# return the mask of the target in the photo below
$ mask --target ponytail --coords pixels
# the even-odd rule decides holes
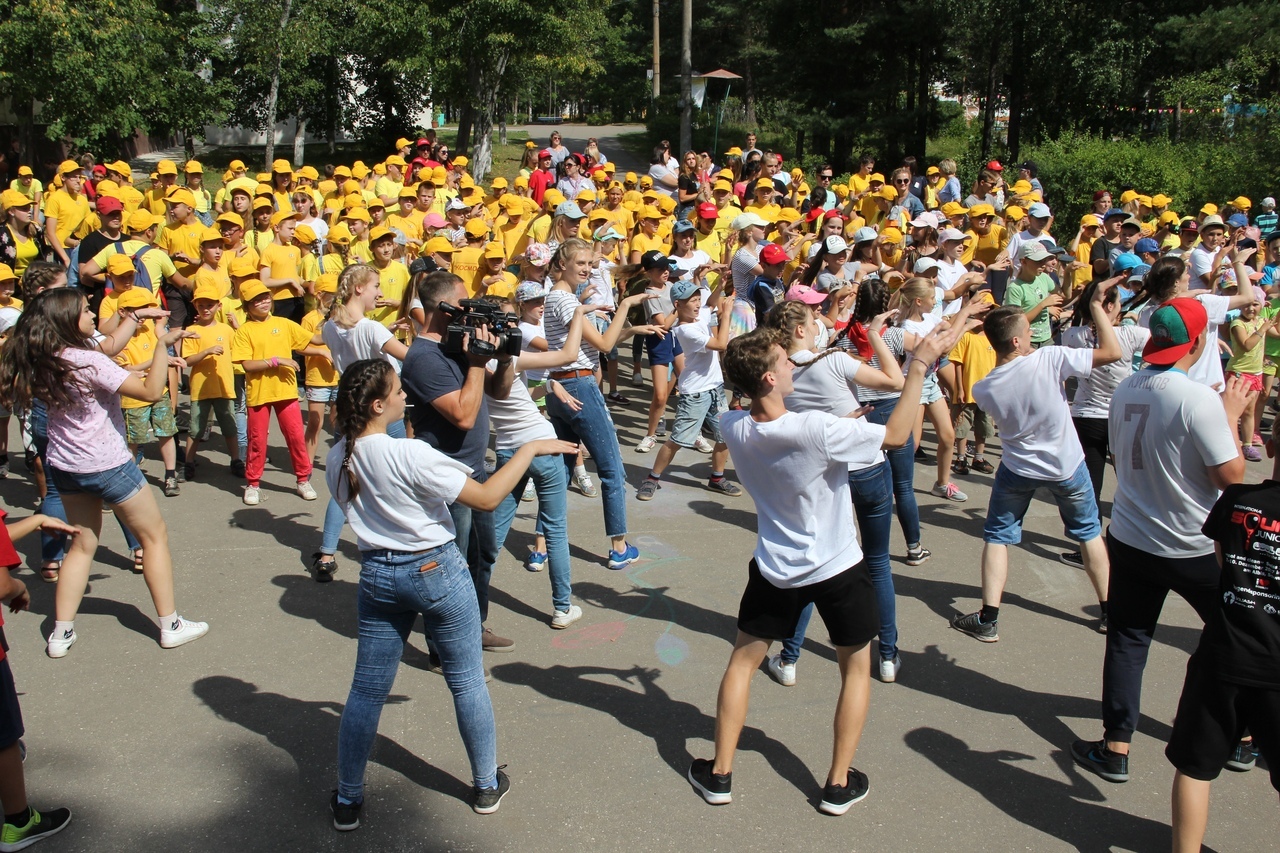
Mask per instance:
[[[393,386],[394,368],[384,359],[367,359],[355,362],[343,371],[339,384],[336,408],[336,428],[345,443],[342,465],[344,489],[341,484],[335,499],[346,505],[358,497],[360,486],[352,461],[356,440],[363,434],[374,417],[372,407],[375,400],[387,398]]]

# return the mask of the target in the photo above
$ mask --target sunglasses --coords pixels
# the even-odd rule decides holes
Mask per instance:
[[[825,174],[818,176],[822,180],[832,180],[834,175],[829,174]]]
[[[909,179],[896,179],[892,182],[895,184],[899,184],[904,185],[909,184]]]

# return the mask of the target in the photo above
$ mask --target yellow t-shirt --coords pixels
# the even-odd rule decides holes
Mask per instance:
[[[1081,239],[1078,244],[1075,256],[1076,261],[1084,264],[1084,268],[1075,270],[1073,274],[1074,278],[1073,282],[1075,292],[1084,288],[1093,278],[1091,260],[1092,240]]]
[[[731,228],[731,224],[735,218],[743,213],[742,209],[733,203],[729,203],[724,207],[719,209],[718,216],[716,221],[715,230],[720,233],[723,240],[725,234],[729,232]]]
[[[195,272],[195,287],[198,288],[202,285],[211,285],[218,288],[219,299],[227,297],[231,294],[231,282],[226,267],[210,268],[203,264]]]
[[[33,261],[39,259],[39,251],[35,240],[30,238],[19,240],[14,234],[12,226],[5,225],[9,230],[13,244],[16,248],[16,255],[13,266],[14,274],[21,278],[29,264]]]
[[[547,243],[547,241],[552,221],[552,217],[545,214],[534,219],[530,224],[527,233],[529,242]]]
[[[246,244],[242,244],[238,250],[234,251],[228,250],[224,251],[219,262],[219,268],[226,271],[229,276],[229,270],[232,262],[241,257],[247,257],[251,262],[257,271],[261,266],[259,253],[253,248]]]
[[[346,264],[341,255],[334,253],[328,253],[321,256],[318,260],[318,268],[320,273],[340,273],[345,268]]]
[[[117,194],[122,203],[126,216],[138,210],[143,204],[145,200],[144,194],[138,190],[131,184],[126,183],[120,186]]]
[[[514,296],[514,292],[518,282],[516,276],[504,269],[501,273],[502,281],[489,285],[485,295],[489,297],[500,298],[509,298]],[[476,273],[469,287],[470,296],[474,297],[480,288],[483,281],[488,275],[483,269]]]
[[[298,247],[290,245],[286,246],[273,241],[260,252],[259,267],[268,269],[267,276],[274,279],[301,278],[301,253]],[[271,286],[272,297],[276,299],[291,298],[296,294],[286,285]]]
[[[125,367],[143,364],[151,360],[154,356],[159,343],[151,321],[144,321],[138,327],[125,346],[115,357],[116,362]],[[121,409],[140,409],[154,404],[121,394]]]
[[[374,191],[379,198],[390,198],[393,205],[396,202],[403,187],[403,182],[396,182],[385,176],[378,179],[375,184]]]
[[[259,231],[252,229],[246,229],[245,238],[246,245],[254,250],[260,255],[263,250],[274,242],[274,234],[271,230],[263,231]]]
[[[388,327],[394,323],[397,317],[400,303],[403,299],[410,278],[407,267],[402,262],[391,260],[385,268],[379,270],[380,288],[383,300],[393,300],[396,304],[374,309],[367,313],[367,317]]]
[[[988,375],[995,367],[997,359],[995,351],[982,330],[973,330],[965,333],[956,344],[949,355],[950,360],[960,364],[960,403],[975,403],[972,394],[973,386]]]
[[[177,274],[178,270],[168,255],[162,250],[152,246],[139,257],[149,274],[153,291],[159,287],[163,280]],[[118,253],[116,244],[111,243],[91,259],[102,271],[106,271],[108,259],[113,255]],[[124,252],[131,257],[149,244],[136,238],[123,241]]]
[[[291,359],[293,351],[309,347],[313,336],[296,323],[283,317],[269,316],[262,321],[247,320],[234,335],[232,346],[232,362],[241,362],[274,358]],[[283,400],[297,400],[297,377],[295,372],[285,365],[246,375],[246,397],[248,406],[259,406]]]
[[[993,223],[989,227],[987,234],[979,235],[971,229],[965,232],[973,237],[967,243],[961,258],[961,262],[966,265],[975,260],[979,261],[985,265],[994,262],[999,253],[1008,243],[1007,233],[1004,227]]]
[[[423,235],[422,225],[424,217],[415,213],[405,216],[397,214],[387,215],[387,227],[397,230],[404,234],[409,241],[421,243]]]
[[[208,325],[191,324],[186,331],[190,334],[194,333],[198,337],[182,339],[181,355],[186,358],[215,346],[223,347],[222,355],[209,355],[192,367],[190,373],[190,397],[194,400],[219,399],[232,399],[236,396],[232,358],[232,347],[235,331],[225,323],[216,321]]]
[[[45,210],[46,218],[56,218],[56,235],[65,248],[68,239],[85,224],[91,214],[88,200],[82,193],[73,198],[62,188],[50,194],[46,199]]]
[[[528,222],[523,218],[516,223],[509,222],[498,227],[498,239],[502,242],[505,258],[508,264],[512,263],[514,257],[524,253],[528,245]]]
[[[348,259],[350,263],[372,263],[372,253],[368,240],[352,241],[348,251]]]
[[[195,260],[195,264],[174,260],[179,272],[188,277],[193,276],[200,264],[201,242],[205,228],[197,219],[194,223],[177,223],[166,225],[157,237],[156,246],[172,257],[177,254],[182,254]]]
[[[474,283],[476,275],[483,265],[483,247],[468,246],[456,250],[452,257],[450,267],[451,272],[461,278],[468,286],[469,291],[474,294],[475,287]]]
[[[781,206],[772,203],[761,205],[753,204],[746,205],[744,212],[749,212],[754,213],[771,223],[776,222],[781,211]]]
[[[37,179],[32,179],[29,186],[24,187],[20,179],[16,178],[11,181],[10,189],[21,193],[30,199],[34,200],[36,193],[43,193],[43,184]]]
[[[292,192],[287,191],[285,192],[273,191],[272,195],[277,211],[282,211],[293,212],[292,200]]]
[[[331,358],[319,356],[307,355],[304,360],[306,369],[305,380],[308,387],[336,387],[339,381],[339,375]],[[308,333],[314,336],[319,330],[325,319],[325,314],[318,310],[313,310],[304,317],[301,325]],[[326,346],[321,346],[323,350],[328,353],[330,349]]]
[[[700,230],[695,232],[696,236],[695,244],[696,248],[706,253],[713,263],[721,263],[723,259],[723,236],[720,231],[713,229],[709,234],[703,235]]]
[[[632,253],[639,252],[642,257],[644,253],[652,250],[656,250],[665,252],[666,248],[666,244],[659,233],[651,237],[648,236],[642,232],[635,235],[631,240],[629,250]]]

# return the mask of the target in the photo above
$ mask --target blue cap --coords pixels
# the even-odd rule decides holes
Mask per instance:
[[[1248,223],[1247,217],[1242,214],[1238,213],[1231,216],[1227,219],[1227,224],[1233,228],[1246,227]]]
[[[1160,249],[1160,245],[1155,239],[1148,237],[1143,237],[1137,241],[1134,247],[1134,253],[1140,255],[1144,253],[1159,253]]]
[[[1130,253],[1121,253],[1114,260],[1112,266],[1116,273],[1123,273],[1143,265],[1142,261],[1136,254]]]
[[[1144,279],[1146,275],[1151,269],[1150,265],[1143,263],[1129,270],[1128,277],[1129,281]]]
[[[683,279],[676,282],[671,286],[670,295],[673,301],[683,301],[689,299],[700,290],[699,286],[691,280],[687,279]]]
[[[1105,213],[1103,217],[1104,221],[1113,217],[1128,218],[1129,214],[1121,209],[1116,208],[1112,208]]]
[[[683,219],[676,221],[672,227],[672,234],[678,234],[695,231],[696,227],[692,222],[686,219]]]
[[[553,215],[556,217],[565,216],[571,219],[581,219],[586,218],[578,204],[572,201],[566,201],[559,204],[555,209]]]

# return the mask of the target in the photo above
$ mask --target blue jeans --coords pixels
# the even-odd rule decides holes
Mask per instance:
[[[879,651],[882,659],[893,659],[897,654],[896,602],[889,552],[890,536],[893,512],[891,467],[887,462],[877,466],[849,473],[849,478],[853,502],[865,558],[874,588],[880,613],[880,625],[878,635]],[[783,642],[781,658],[792,664],[797,660],[814,607],[809,604],[802,613],[796,631],[791,638]]]
[[[899,523],[908,546],[920,544],[921,537],[919,511],[914,489],[914,439],[910,434],[904,447],[885,451],[891,468],[893,492]],[[877,402],[874,409],[865,416],[869,422],[881,425],[886,425],[900,397]]]
[[[501,551],[513,522],[519,501],[528,480],[532,477],[538,498],[538,512],[539,530],[546,538],[553,607],[559,611],[567,611],[571,603],[571,562],[567,536],[567,478],[565,468],[560,459],[553,456],[537,456],[512,492],[506,496],[495,512],[495,534],[498,550]],[[509,462],[515,452],[505,450],[497,452],[497,462],[499,469]]]
[[[1011,545],[1020,543],[1023,519],[1037,490],[1042,487],[1049,491],[1057,505],[1067,538],[1079,543],[1084,543],[1100,537],[1102,532],[1092,484],[1086,462],[1082,461],[1070,477],[1061,481],[1046,481],[1022,476],[1010,471],[1005,463],[1001,463],[996,473],[983,532],[983,542],[992,544]]]
[[[322,531],[322,541],[319,552],[326,555],[336,554],[345,520],[343,512],[340,506],[334,498],[330,497],[327,506]],[[394,438],[405,438],[407,434],[402,420],[388,424],[387,434]]]
[[[471,509],[458,501],[448,506],[456,531],[455,542],[466,563],[472,579],[479,608],[481,622],[487,621],[489,600],[489,585],[498,552],[494,519],[494,513]],[[428,629],[424,631],[429,639],[432,632]]]
[[[558,437],[564,440],[579,441],[586,446],[595,462],[600,479],[606,534],[609,538],[626,536],[627,531],[625,473],[618,443],[616,429],[593,375],[576,378],[557,380],[566,391],[582,403],[582,409],[575,412],[553,395],[547,395],[546,408]],[[576,457],[564,456],[566,471],[570,476]]]
[[[474,785],[487,789],[496,786],[496,728],[490,696],[484,680],[479,612],[462,556],[453,542],[424,553],[413,554],[383,550],[363,552],[358,598],[358,651],[351,689],[341,717],[338,747],[338,792],[346,801],[362,801],[365,771],[383,706],[394,681],[407,638],[419,612],[437,644],[446,683],[453,696],[458,727],[469,757]]]
[[[33,400],[29,420],[29,428],[36,453],[45,467],[46,483],[46,494],[40,512],[63,522],[67,521],[62,499],[46,460],[48,442],[47,433],[47,410],[43,401]],[[66,534],[42,532],[41,537],[41,554],[43,562],[59,562],[65,557]],[[116,516],[129,550],[134,551],[142,547],[140,543],[120,518]]]
[[[237,433],[237,440],[241,460],[246,459],[248,442],[247,429],[247,410],[246,383],[245,374],[237,374],[234,379],[236,394],[234,409]]]

